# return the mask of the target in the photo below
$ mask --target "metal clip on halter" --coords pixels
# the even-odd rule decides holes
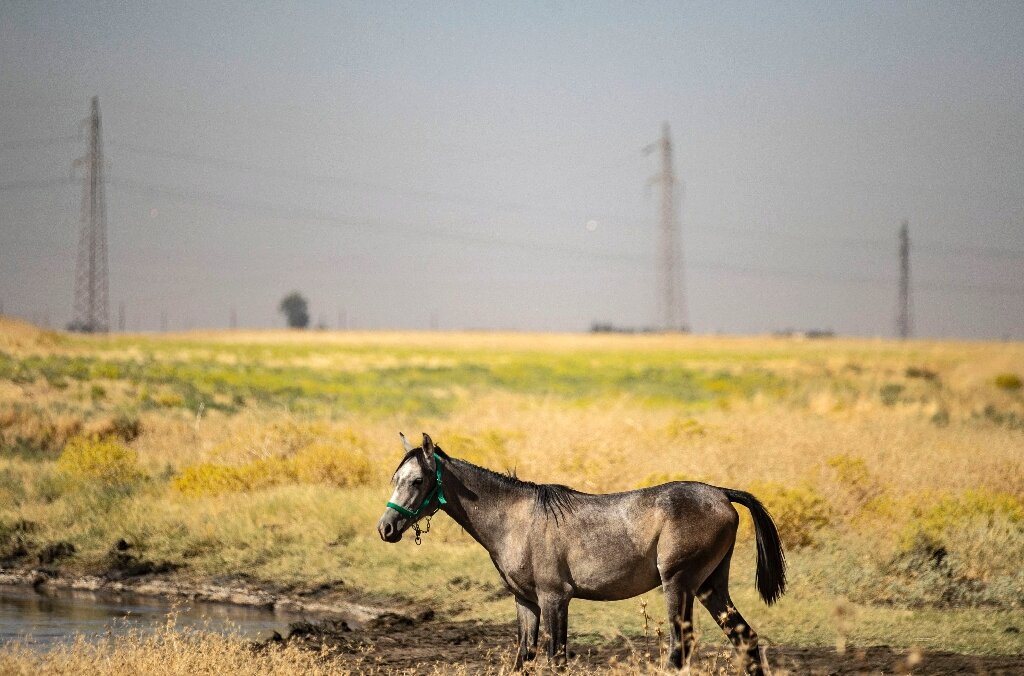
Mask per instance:
[[[426,529],[420,529],[418,520],[413,526],[415,533],[415,541],[414,539],[416,545],[421,545],[422,541],[421,534],[425,534],[430,532],[431,516],[425,517],[426,525]]]

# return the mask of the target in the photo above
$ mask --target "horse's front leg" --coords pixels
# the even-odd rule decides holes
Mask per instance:
[[[515,666],[516,670],[522,669],[525,661],[532,660],[535,656],[538,639],[540,616],[540,607],[536,604],[516,596],[518,628],[518,649]]]
[[[545,622],[545,627],[549,635],[548,654],[549,659],[555,667],[564,666],[567,662],[567,649],[568,607],[570,598],[558,596],[540,597],[540,605],[542,616]]]

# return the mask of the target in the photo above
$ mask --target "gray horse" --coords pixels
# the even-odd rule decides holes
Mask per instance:
[[[548,657],[555,665],[566,663],[568,605],[572,598],[603,601],[628,599],[662,585],[671,625],[670,663],[677,668],[688,664],[694,641],[692,615],[694,597],[700,600],[737,648],[749,674],[763,673],[755,633],[733,606],[728,589],[729,568],[739,520],[733,502],[746,506],[753,516],[757,551],[756,587],[766,604],[773,604],[785,591],[785,559],[775,524],[761,503],[749,493],[692,482],[674,482],[640,490],[604,495],[585,494],[561,485],[537,484],[500,474],[448,456],[424,433],[422,446],[414,449],[402,434],[406,453],[393,476],[394,492],[377,528],[384,541],[396,543],[411,526],[420,536],[419,520],[442,509],[486,549],[506,586],[515,598],[518,618],[517,669],[535,655],[541,617],[549,636]]]

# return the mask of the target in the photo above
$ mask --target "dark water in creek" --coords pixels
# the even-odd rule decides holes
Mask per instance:
[[[130,631],[151,632],[167,625],[169,613],[176,613],[175,624],[179,627],[190,627],[254,639],[269,636],[273,630],[287,635],[288,623],[303,619],[297,615],[280,613],[267,609],[206,602],[178,601],[140,595],[57,590],[40,593],[29,587],[0,585],[0,645],[18,641],[25,641],[39,647],[73,642],[79,633],[89,640],[101,640],[111,635],[121,635]]]

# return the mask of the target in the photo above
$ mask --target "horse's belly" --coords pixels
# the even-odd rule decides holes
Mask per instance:
[[[575,566],[571,572],[575,598],[587,600],[609,601],[627,599],[644,593],[660,585],[661,581],[656,562],[656,557],[652,556],[625,562],[597,561],[592,564]]]

